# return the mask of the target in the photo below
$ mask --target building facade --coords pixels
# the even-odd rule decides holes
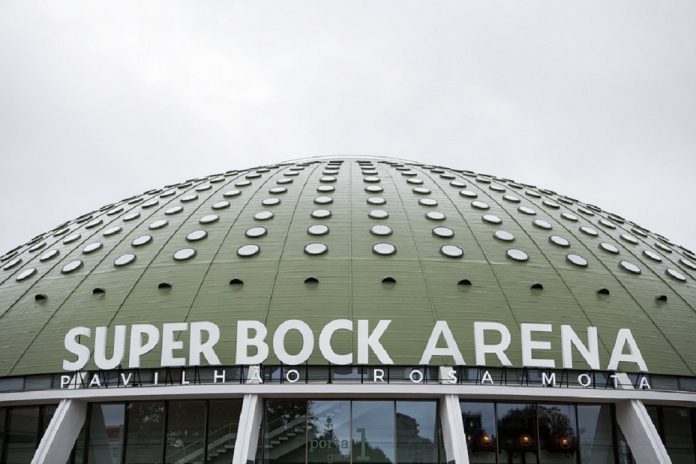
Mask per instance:
[[[338,157],[300,160],[191,179],[129,197],[62,224],[0,257],[0,454],[4,463],[429,463],[695,463],[696,333],[696,254],[616,214],[553,191],[491,175],[394,159]]]

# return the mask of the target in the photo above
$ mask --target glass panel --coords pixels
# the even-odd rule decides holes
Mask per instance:
[[[233,453],[239,422],[242,404],[242,400],[209,400],[208,421],[208,429],[207,433],[208,437],[208,464],[219,464],[231,462],[231,457]]]
[[[52,419],[57,407],[56,405],[47,405],[41,407],[41,428],[39,440],[42,438]]]
[[[22,464],[31,462],[37,445],[39,422],[39,407],[18,407],[16,408],[8,408],[8,422],[7,439],[6,464]]]
[[[268,400],[266,404],[264,426],[264,463],[269,464],[282,464],[305,463],[306,453],[306,441],[305,437],[307,401],[274,401]]]
[[[694,449],[692,437],[692,430],[690,412],[689,408],[663,407],[662,412],[665,446],[673,464],[693,464],[695,460],[694,455]]]
[[[395,463],[395,424],[394,403],[390,401],[353,401],[352,406],[352,427],[353,461],[368,461],[372,463]]]
[[[437,464],[438,450],[437,401],[396,401],[396,417],[397,463],[402,464]]]
[[[537,445],[536,434],[536,408],[534,404],[517,404],[497,403],[497,420],[499,439],[498,445],[501,461],[509,464],[518,463],[524,464],[536,462]]]
[[[538,405],[539,458],[543,464],[569,464],[577,461],[577,438],[576,427],[575,406],[568,404],[555,404],[551,405]]]
[[[0,459],[3,455],[3,450],[5,443],[5,424],[7,408],[0,408]]]
[[[307,407],[307,463],[331,463],[350,462],[350,401],[309,401]]]
[[[97,463],[120,464],[123,451],[123,441],[125,410],[125,405],[121,403],[113,403],[109,404],[92,404],[89,422],[89,440],[88,463]]]
[[[614,464],[612,429],[612,413],[610,405],[578,405],[577,409],[580,444],[581,464]]]
[[[468,403],[460,402],[460,407],[464,424],[470,463],[473,464],[487,464],[496,462],[496,447],[497,439],[496,430],[495,409],[493,403],[475,402]]]
[[[149,464],[161,462],[163,452],[165,407],[163,402],[137,402],[128,404],[127,409],[128,428],[126,446],[126,464]]]
[[[205,401],[169,401],[167,415],[167,440],[166,463],[174,463],[181,464],[204,461],[206,406]]]

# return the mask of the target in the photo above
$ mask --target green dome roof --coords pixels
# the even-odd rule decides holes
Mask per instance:
[[[663,237],[598,207],[541,188],[484,174],[390,159],[338,157],[306,160],[218,174],[156,189],[122,200],[63,224],[0,257],[0,376],[58,372],[65,357],[64,336],[71,327],[187,321],[214,321],[222,331],[216,350],[225,364],[233,364],[237,320],[260,320],[271,330],[290,318],[306,321],[317,334],[331,319],[393,320],[382,341],[396,364],[417,364],[435,321],[446,319],[468,364],[474,364],[473,321],[495,321],[509,326],[514,337],[507,353],[515,366],[522,365],[518,325],[527,322],[554,324],[554,331],[544,337],[554,348],[546,354],[560,366],[560,324],[570,324],[581,333],[589,326],[598,326],[600,357],[605,368],[619,328],[630,328],[652,373],[695,375],[696,359],[692,336],[696,331],[696,255]],[[332,342],[336,352],[353,351],[356,335],[342,331]],[[155,351],[143,357],[142,368],[159,366],[159,354]],[[315,352],[308,362],[327,363]]]

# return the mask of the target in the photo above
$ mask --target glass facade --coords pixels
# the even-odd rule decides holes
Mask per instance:
[[[327,400],[266,400],[262,445],[263,462],[268,464],[311,463],[342,463],[439,464],[440,460],[440,433],[437,412],[437,401]]]
[[[694,451],[694,419],[693,410],[688,408],[659,406],[645,406],[657,430],[660,435],[673,464],[694,464],[696,461],[696,455]]]
[[[142,401],[126,403],[95,403],[90,405],[87,421],[76,443],[71,460],[73,464],[99,464],[204,463],[217,464],[231,462],[242,403],[241,399],[222,400]]]
[[[618,456],[614,446],[614,419],[611,405],[555,404],[473,402],[459,401],[464,425],[470,464],[572,464],[616,464]]]
[[[21,464],[30,463],[41,439],[56,409],[56,405],[46,405],[44,406],[29,406],[0,408],[0,448],[1,462],[8,464]]]

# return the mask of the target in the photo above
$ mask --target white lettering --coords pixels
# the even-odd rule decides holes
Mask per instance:
[[[314,338],[311,328],[305,322],[298,320],[289,320],[280,324],[274,334],[273,339],[273,347],[276,357],[283,363],[289,365],[296,365],[304,363],[309,359],[314,347]],[[296,330],[302,335],[302,347],[296,355],[292,355],[287,352],[285,348],[285,337],[290,330]]]
[[[226,370],[222,370],[220,374],[218,369],[214,370],[213,381],[215,383],[225,383],[226,379]]]
[[[193,322],[190,327],[189,358],[189,366],[196,366],[201,365],[201,354],[204,356],[208,365],[217,365],[221,364],[219,359],[213,348],[220,338],[220,331],[218,326],[211,322]],[[207,341],[202,343],[202,331],[208,333]]]
[[[154,325],[146,324],[135,324],[131,326],[130,336],[129,365],[130,368],[140,368],[140,357],[154,349],[160,338],[159,330]],[[146,335],[146,341],[143,343],[143,335]]]
[[[488,382],[492,385],[494,384],[494,382],[491,375],[489,371],[485,371],[483,375],[481,380],[481,384]]]
[[[373,382],[384,382],[384,378],[385,372],[383,369],[375,368],[373,371]]]
[[[186,365],[186,357],[174,357],[174,350],[179,350],[183,349],[184,343],[180,340],[176,340],[175,333],[186,331],[188,327],[188,323],[164,323],[162,329],[162,341],[161,366],[169,367],[184,366]]]
[[[77,341],[77,338],[81,336],[87,337],[91,337],[91,329],[79,326],[69,330],[64,339],[64,345],[66,350],[77,356],[76,361],[63,360],[63,370],[76,371],[84,368],[89,361],[90,355],[90,349]]]
[[[530,367],[536,367],[555,368],[555,361],[552,359],[535,359],[533,356],[533,350],[551,350],[551,342],[536,341],[532,340],[531,336],[532,332],[552,332],[552,324],[530,324],[524,323],[520,325],[521,330],[522,358],[523,366]]]
[[[340,365],[348,365],[352,363],[353,353],[344,354],[342,355],[336,354],[331,345],[331,338],[336,331],[341,330],[353,331],[353,324],[352,320],[342,319],[332,321],[325,325],[320,334],[319,341],[320,350],[325,359],[331,364]]]
[[[131,373],[129,373],[127,377],[126,377],[124,373],[122,373],[120,374],[122,382],[124,387],[126,387],[129,385],[133,375],[132,371]]]
[[[298,371],[295,369],[290,369],[292,370],[288,370],[285,377],[286,377],[286,381],[290,383],[295,383],[300,379],[300,375]]]
[[[384,333],[390,324],[392,320],[380,320],[371,334],[369,331],[369,320],[358,320],[358,364],[369,364],[369,349],[371,349],[378,359],[381,364],[393,364],[393,362],[380,342],[379,339]]]
[[[120,365],[124,356],[125,348],[125,341],[127,329],[125,325],[117,325],[114,329],[114,343],[112,356],[109,360],[106,356],[107,344],[107,326],[97,327],[95,330],[95,342],[94,359],[95,363],[99,369],[106,370],[114,369]]]
[[[652,388],[651,387],[646,377],[645,376],[641,376],[639,385],[639,389],[643,390],[645,389],[649,390]]]
[[[503,366],[511,366],[512,364],[504,351],[509,347],[511,340],[511,336],[509,331],[506,326],[500,323],[492,322],[474,322],[474,329],[475,348],[476,358],[476,364],[480,366],[486,365],[486,354],[495,354],[500,362]],[[501,341],[496,344],[485,344],[485,331],[497,331],[500,335]]]
[[[579,375],[578,376],[577,380],[580,386],[585,387],[585,388],[590,386],[592,381],[592,380],[589,374],[584,373]]]
[[[466,364],[456,342],[450,329],[446,321],[437,321],[432,331],[419,364],[424,365],[429,364],[433,356],[449,356],[453,358],[456,365],[464,365]],[[437,346],[440,336],[444,337],[446,348],[438,348]]]
[[[542,386],[546,386],[551,385],[555,387],[556,385],[556,373],[551,373],[549,376],[546,372],[542,372]]]
[[[424,377],[423,373],[420,370],[414,369],[409,373],[409,377],[412,383],[420,383],[422,382]],[[414,378],[414,374],[418,374],[415,377],[417,378]]]
[[[645,372],[648,370],[647,366],[635,341],[630,329],[623,328],[618,331],[617,336],[608,367],[606,368],[609,370],[616,370],[620,362],[626,362],[635,363],[641,371]],[[629,353],[624,354],[624,348],[627,344]]]
[[[96,386],[97,388],[101,388],[102,385],[99,376],[99,374],[94,374],[88,385],[88,388],[91,388]]]
[[[597,327],[587,327],[588,342],[588,346],[585,346],[582,341],[570,325],[561,325],[562,352],[563,368],[573,369],[572,346],[576,348],[592,370],[599,370],[600,368]]]
[[[236,355],[236,364],[241,365],[254,365],[263,363],[268,356],[269,350],[268,346],[264,341],[268,331],[262,322],[252,320],[246,321],[242,320],[237,322]],[[250,345],[256,347],[258,353],[252,356],[248,354],[248,348]],[[254,330],[254,336],[250,338],[249,331]]]

